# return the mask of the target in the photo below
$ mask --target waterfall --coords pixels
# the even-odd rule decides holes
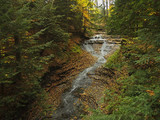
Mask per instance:
[[[77,91],[82,88],[84,89],[91,85],[92,81],[87,74],[87,73],[91,72],[94,73],[94,72],[98,67],[102,65],[106,62],[105,55],[112,49],[113,45],[112,46],[107,43],[106,39],[102,39],[102,35],[94,35],[93,38],[87,41],[83,44],[82,48],[93,55],[94,56],[98,57],[98,59],[96,63],[92,66],[86,69],[78,75],[78,77],[74,80],[72,84],[72,88],[67,92],[64,93],[62,97],[62,104],[60,108],[58,109],[54,115],[54,120],[70,120],[70,118],[73,114],[74,116],[78,110],[79,106],[77,106],[75,105],[78,99],[78,96],[75,95],[76,91]],[[100,47],[99,52],[95,51],[95,50],[93,46],[96,42],[97,44],[99,40],[100,41],[104,43],[102,44],[101,45],[101,49]]]

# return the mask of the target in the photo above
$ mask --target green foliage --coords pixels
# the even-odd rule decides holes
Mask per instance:
[[[81,53],[81,49],[79,45],[75,45],[72,49],[72,52],[77,53]]]
[[[118,78],[116,82],[119,84],[119,94],[111,90],[106,93],[106,106],[106,110],[109,111],[108,114],[105,114],[100,110],[104,119],[100,116],[96,117],[96,111],[91,118],[94,117],[95,119],[118,120],[158,120],[160,117],[160,91],[159,93],[160,87],[160,80],[159,76],[160,72],[160,60],[159,62],[160,54],[160,49],[159,51],[160,46],[159,42],[160,30],[160,8],[159,10],[160,3],[159,1],[149,0],[133,0],[129,1],[125,0],[116,0],[115,5],[113,9],[110,17],[107,23],[107,29],[109,34],[114,34],[127,35],[128,37],[124,39],[120,50],[122,55],[124,65],[121,61],[117,60],[119,54],[116,53],[108,59],[108,63],[106,63],[106,67],[118,69],[117,64],[118,63],[123,65],[119,68],[125,68],[128,72],[128,77],[124,79]]]
[[[45,3],[44,0],[34,1],[35,2],[23,0],[22,1],[16,0],[17,1],[7,0],[9,1],[2,0],[0,2],[0,6],[5,6],[0,8],[0,66],[0,71],[1,75],[0,80],[0,119],[9,120],[18,119],[22,119],[27,117],[28,113],[24,114],[29,109],[30,109],[32,104],[38,99],[37,105],[41,105],[42,101],[44,101],[45,92],[43,88],[41,87],[42,77],[40,73],[44,73],[44,65],[49,63],[54,57],[59,52],[63,52],[67,46],[68,34],[63,31],[57,23],[59,16],[55,15],[55,9],[52,8],[52,2]],[[53,52],[45,56],[41,54],[46,48],[50,48]],[[60,43],[63,46],[59,47]],[[44,96],[40,95],[43,93]],[[56,49],[58,51],[53,51]]]
[[[120,66],[120,60],[122,59],[120,55],[120,49],[117,50],[108,58],[106,63],[105,66],[106,67],[112,69],[116,68],[120,68],[121,64]]]
[[[56,8],[55,13],[57,15],[61,15],[58,19],[59,24],[60,24],[64,31],[65,30],[67,32],[73,32],[73,28],[76,32],[80,32],[80,31],[82,28],[82,19],[83,19],[81,14],[82,13],[73,11],[71,6],[76,6],[77,2],[76,4],[76,1],[72,0],[55,0],[54,3],[54,7]]]
[[[27,119],[28,111],[34,107],[38,106],[44,110],[45,115],[48,109],[50,111],[46,102],[47,95],[43,87],[47,84],[48,81],[42,79],[42,76],[46,70],[44,70],[47,65],[57,59],[63,59],[64,57],[68,57],[71,52],[80,53],[81,51],[80,46],[76,45],[72,48],[69,48],[70,44],[68,41],[69,37],[70,37],[68,33],[71,33],[81,35],[85,33],[88,28],[83,30],[84,17],[82,11],[74,11],[72,7],[77,5],[77,1],[71,0],[56,0],[52,1],[36,0],[1,0],[0,3],[0,67],[0,71],[1,75],[0,80],[0,119],[8,120],[19,119]],[[39,114],[41,117],[42,115],[40,112]]]
[[[159,19],[157,15],[160,13],[158,13],[159,8],[158,7],[160,4],[159,2],[157,2],[150,0],[144,1],[146,0],[139,0],[141,1],[136,0],[126,1],[120,0],[116,0],[115,5],[115,6],[112,11],[111,16],[109,19],[109,21],[107,23],[108,32],[114,34],[118,34],[134,36],[137,35],[135,32],[140,29],[146,28],[147,26],[151,28],[151,27],[155,29],[156,30],[157,25],[155,26],[154,24],[158,22],[155,22]],[[122,30],[124,31],[121,31]]]

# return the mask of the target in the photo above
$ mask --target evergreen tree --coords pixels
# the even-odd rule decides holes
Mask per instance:
[[[1,60],[0,64],[1,66],[0,71],[1,75],[0,82],[1,87],[0,92],[1,99],[0,102],[0,118],[10,120],[22,118],[22,119],[26,119],[27,114],[23,114],[32,106],[30,106],[35,100],[39,99],[39,102],[41,102],[39,98],[43,98],[42,94],[44,90],[42,89],[41,85],[43,81],[41,79],[42,76],[39,75],[40,72],[43,72],[43,65],[47,64],[54,56],[54,53],[57,53],[58,49],[51,54],[43,57],[41,53],[47,48],[50,48],[55,51],[55,48],[59,48],[58,45],[63,43],[65,47],[66,41],[68,37],[60,27],[60,26],[56,24],[58,16],[54,14],[55,9],[53,9],[51,1],[47,3],[42,0],[37,1],[15,0],[16,1],[11,0],[5,1],[6,0],[1,0],[0,3],[1,8],[0,9],[0,40]],[[63,51],[62,50],[66,48],[61,46],[59,50]]]
[[[58,21],[59,21],[60,26],[61,24],[61,28],[62,28],[67,32],[73,32],[72,28],[73,29],[77,31],[77,32],[81,32],[79,31],[81,28],[82,22],[82,18],[81,13],[75,13],[72,9],[72,7],[76,5],[76,1],[72,0],[55,0],[54,2],[54,6],[56,9],[55,14],[57,15],[61,15],[61,16]]]
[[[126,79],[120,78],[117,82],[121,85],[119,89],[119,94],[111,91],[107,91],[105,101],[107,101],[106,106],[109,114],[105,115],[101,112],[97,112],[91,117],[94,119],[99,119],[106,120],[104,119],[115,120],[158,120],[160,116],[160,101],[159,103],[160,97],[160,80],[159,76],[160,72],[160,60],[159,62],[160,54],[160,21],[160,2],[155,0],[129,0],[131,1],[125,0],[116,0],[115,5],[112,11],[107,24],[107,29],[109,34],[119,34],[123,36],[127,36],[127,38],[123,38],[123,43],[121,47],[121,52],[117,55],[121,54],[122,57],[118,56],[113,58],[121,57],[117,60],[116,58],[109,66],[116,68],[117,64],[121,64],[121,66],[127,66],[128,73],[128,77]],[[119,63],[123,61],[123,64]]]

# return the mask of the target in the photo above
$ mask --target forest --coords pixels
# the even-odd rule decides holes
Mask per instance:
[[[159,120],[160,118],[160,0],[0,0],[0,120]],[[79,103],[79,105],[84,104],[82,109],[77,112],[77,114],[70,116],[63,116],[63,118],[54,118],[55,112],[61,104],[61,96],[71,87],[74,80],[83,70],[93,65],[98,58],[93,57],[90,53],[82,49],[82,44],[96,34],[96,32],[102,32],[106,35],[115,36],[120,36],[121,40],[120,47],[110,55],[106,56],[107,62],[94,73],[105,77],[101,79],[102,85],[104,85],[103,89],[99,89],[100,93],[96,93],[95,96],[99,94],[99,99],[94,98],[94,91],[77,89],[79,93],[74,93],[86,102],[90,102],[89,104]],[[98,88],[102,87],[100,83]]]

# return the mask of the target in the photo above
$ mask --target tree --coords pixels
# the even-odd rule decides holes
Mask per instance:
[[[1,58],[0,63],[1,66],[0,71],[1,75],[0,82],[1,87],[0,92],[1,99],[0,102],[0,118],[9,120],[12,119],[19,119],[19,118],[23,119],[28,115],[24,113],[31,107],[30,105],[37,100],[42,101],[39,99],[44,99],[43,95],[44,91],[42,87],[43,80],[41,78],[42,76],[38,73],[43,72],[43,65],[47,64],[54,57],[54,53],[58,53],[57,51],[61,52],[65,49],[66,45],[65,44],[68,37],[56,22],[58,17],[54,14],[55,10],[52,7],[52,3],[50,2],[46,3],[42,0],[37,1],[15,0],[16,1],[10,0],[6,1],[2,0],[0,2],[0,6],[5,6],[0,8],[0,19],[1,17],[0,24],[0,51],[1,49],[0,58]],[[43,57],[41,53],[47,48],[54,50],[56,49],[61,42],[61,48],[51,54],[44,56]]]
[[[119,86],[118,91],[119,93],[113,91],[113,89],[107,91],[105,101],[106,106],[105,107],[105,111],[107,108],[108,114],[104,114],[103,111],[104,110],[96,112],[92,115],[93,119],[105,119],[118,120],[116,119],[125,120],[143,120],[141,119],[150,120],[159,120],[160,103],[159,105],[160,95],[159,91],[160,87],[160,80],[159,76],[160,72],[160,65],[159,58],[160,54],[159,50],[160,46],[159,42],[160,30],[160,14],[159,10],[160,2],[155,0],[133,0],[129,1],[125,0],[115,0],[115,7],[112,8],[111,14],[107,22],[107,29],[109,34],[119,34],[123,37],[124,36],[119,54],[113,57],[119,60],[113,59],[107,59],[112,61],[108,62],[114,65],[109,65],[118,71],[118,67],[115,66],[121,66],[121,69],[126,69],[128,72],[128,77],[124,76],[117,79],[116,83],[117,82]],[[118,56],[120,54],[122,57]]]
[[[56,13],[57,15],[61,15],[63,16],[59,19],[61,27],[64,28],[65,31],[72,32],[74,31],[75,33],[82,34],[83,37],[85,33],[91,22],[91,17],[90,13],[96,9],[92,7],[95,5],[89,0],[66,0],[62,2],[58,1],[60,0],[56,0],[54,1],[54,5],[56,8]]]
[[[120,99],[120,105],[114,108],[119,110],[113,113],[110,117],[113,116],[118,119],[130,119],[134,118],[135,120],[142,119],[151,119],[156,120],[159,116],[159,107],[158,109],[159,104],[158,99],[159,101],[159,93],[158,91],[160,82],[158,77],[160,65],[158,61],[159,52],[158,51],[160,46],[158,42],[158,37],[160,34],[159,22],[160,18],[159,8],[160,2],[150,0],[146,1],[143,0],[139,1],[125,1],[117,0],[115,6],[113,13],[111,13],[111,18],[108,24],[110,27],[110,33],[114,33],[123,35],[127,35],[130,37],[134,37],[130,43],[128,42],[122,49],[124,57],[125,55],[125,60],[128,64],[129,74],[131,75],[127,79],[122,81],[122,83],[125,87],[125,92],[122,92],[122,99]]]
[[[99,6],[98,1],[99,0],[95,0],[95,1],[97,8]]]

